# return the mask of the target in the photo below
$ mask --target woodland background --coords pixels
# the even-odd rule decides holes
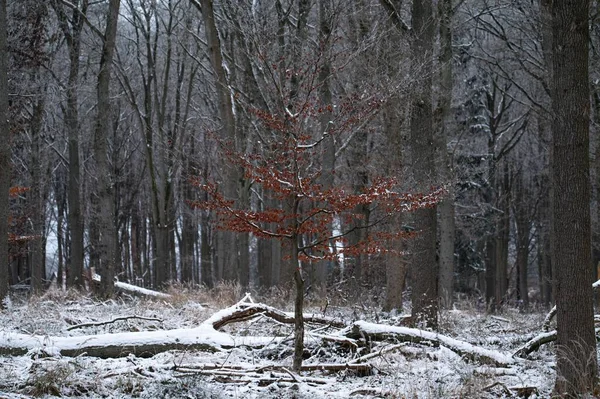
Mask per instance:
[[[261,152],[267,133],[251,110],[257,109],[273,115],[281,114],[281,101],[288,102],[293,79],[301,80],[300,90],[320,91],[314,103],[341,107],[346,100],[357,103],[380,102],[359,122],[322,144],[322,154],[315,158],[334,185],[343,185],[358,192],[379,176],[395,176],[404,192],[419,191],[414,175],[435,163],[436,174],[428,176],[426,188],[443,185],[450,193],[438,208],[438,247],[432,247],[440,262],[440,289],[487,297],[488,304],[541,302],[552,303],[549,218],[549,91],[546,37],[550,34],[542,5],[530,1],[439,1],[430,22],[434,41],[431,71],[412,62],[409,30],[410,4],[399,1],[216,2],[203,16],[200,1],[122,1],[110,87],[110,111],[103,116],[107,125],[105,177],[110,180],[111,215],[100,214],[96,131],[96,91],[108,2],[8,1],[9,86],[12,166],[10,285],[30,282],[36,290],[54,276],[68,285],[82,285],[83,269],[102,270],[99,249],[100,223],[111,223],[116,239],[115,275],[121,280],[156,288],[170,281],[211,285],[223,279],[261,288],[285,283],[286,268],[279,242],[246,236],[236,238],[237,251],[222,244],[209,211],[189,207],[190,202],[207,196],[191,179],[200,177],[227,186],[227,161],[214,138],[231,123],[237,152]],[[327,265],[325,273],[311,274],[316,284],[353,280],[368,287],[386,286],[387,308],[402,307],[401,296],[408,261],[402,257],[362,256]],[[411,100],[427,76],[433,83],[433,135],[426,149],[416,147],[411,132]],[[593,97],[592,130],[598,121],[596,47],[592,45],[590,79]],[[246,180],[234,189],[255,209],[262,207],[261,194]],[[317,137],[323,122],[317,117],[305,116],[306,131]],[[594,177],[600,165],[595,156],[598,146],[592,134],[591,169]],[[386,229],[419,229],[409,220],[398,220]],[[592,207],[595,237],[599,228],[595,205],[599,185],[594,184]],[[214,52],[222,53],[220,72],[213,69]],[[231,103],[230,121],[223,122],[223,104]],[[594,240],[594,259],[598,259],[598,240]],[[213,20],[218,37],[208,27]],[[373,210],[364,207],[365,218]]]
[[[301,370],[303,333],[302,305],[305,296],[324,297],[339,290],[358,300],[363,292],[375,293],[384,310],[403,309],[403,292],[411,292],[412,325],[436,330],[440,307],[450,308],[458,295],[478,298],[489,312],[515,306],[525,311],[534,302],[548,308],[557,301],[558,347],[583,353],[558,356],[558,375],[579,388],[557,385],[558,392],[593,390],[596,372],[592,287],[600,254],[600,213],[598,209],[600,162],[600,93],[597,1],[337,0],[212,1],[208,0],[21,0],[0,2],[0,131],[6,140],[0,151],[0,187],[12,187],[0,204],[0,235],[9,234],[8,262],[0,268],[0,299],[7,296],[9,286],[41,293],[54,278],[60,288],[92,287],[100,298],[113,297],[116,280],[161,290],[170,284],[211,287],[226,280],[262,292],[296,284],[295,370]]]

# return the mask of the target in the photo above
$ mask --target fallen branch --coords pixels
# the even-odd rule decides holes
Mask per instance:
[[[358,321],[354,323],[352,327],[342,332],[345,336],[356,339],[364,338],[377,341],[388,340],[392,340],[436,346],[442,345],[460,355],[466,359],[496,366],[506,366],[515,362],[512,358],[499,352],[479,347],[472,344],[439,334],[427,331],[412,328],[391,326]]]
[[[399,350],[405,347],[407,343],[399,343],[401,344],[390,345],[385,347],[378,351],[370,353],[361,357],[352,360],[349,364],[358,364],[363,363],[371,359],[382,356],[385,354]]]
[[[323,385],[335,383],[327,379],[311,377],[302,377],[294,374],[288,370],[281,373],[276,373],[272,372],[268,378],[259,372],[242,370],[198,369],[182,370],[178,368],[178,376],[183,377],[197,375],[205,375],[215,377],[219,382],[228,383],[256,383],[260,386],[269,385],[276,382],[301,383],[310,383]]]
[[[233,323],[246,321],[260,315],[264,315],[278,322],[286,324],[294,324],[295,321],[293,313],[284,312],[273,307],[260,303],[240,302],[234,306],[214,314],[207,322],[212,324],[217,331],[226,325]],[[344,322],[329,317],[311,314],[303,316],[305,323],[325,324],[333,327],[342,328],[347,326]]]
[[[171,298],[171,295],[164,293],[144,288],[123,282],[115,281],[115,288],[122,291],[135,295],[147,296],[156,298],[167,299]],[[93,274],[93,282],[101,282],[101,276],[97,274]]]
[[[555,341],[557,338],[557,333],[555,329],[554,331],[546,332],[540,334],[530,340],[522,346],[514,353],[513,357],[519,357],[523,358],[535,351],[539,349],[542,345]]]
[[[74,325],[67,328],[67,332],[75,329],[99,326],[111,324],[119,321],[123,321],[127,320],[134,319],[149,321],[164,322],[161,319],[148,317],[131,315],[133,316],[120,316],[108,321],[95,322],[91,322]]]
[[[543,345],[555,341],[557,338],[557,333],[555,329],[553,331],[541,333],[527,342],[516,351],[513,356],[523,358],[527,356],[533,352],[539,349]],[[600,326],[595,329],[596,338],[598,339],[598,334],[600,334]]]
[[[557,311],[556,305],[551,308],[551,309],[546,316],[542,325],[542,331],[547,332],[549,331],[551,322],[555,316]],[[596,290],[600,288],[600,280],[596,280],[592,285],[593,290]]]
[[[555,316],[557,311],[556,305],[554,306],[553,306],[544,319],[544,321],[542,325],[542,331],[547,332],[550,330],[550,324],[552,320]]]
[[[177,371],[184,372],[204,370],[220,370],[226,372],[260,373],[262,373],[269,371],[277,371],[286,373],[290,373],[289,369],[283,366],[275,365],[270,365],[258,367],[249,367],[238,365],[227,365],[227,366],[215,364],[198,364],[194,365],[179,365],[174,369]],[[363,376],[372,374],[373,368],[372,364],[334,363],[321,363],[317,364],[302,365],[301,371],[319,371],[336,372],[348,370],[354,371],[358,374]],[[294,374],[295,377],[299,378],[298,376]]]

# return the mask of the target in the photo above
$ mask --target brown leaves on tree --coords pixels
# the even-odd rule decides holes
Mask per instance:
[[[191,202],[192,207],[212,211],[217,217],[217,228],[242,233],[251,233],[257,237],[278,239],[289,245],[296,245],[300,260],[332,259],[343,253],[349,255],[390,253],[392,246],[388,244],[394,240],[409,238],[419,232],[396,231],[392,232],[371,232],[363,241],[349,245],[347,236],[358,229],[364,229],[387,223],[394,214],[434,206],[444,194],[444,188],[433,188],[427,193],[404,193],[397,191],[398,183],[395,179],[381,177],[373,179],[371,184],[361,192],[354,192],[347,187],[340,186],[324,189],[320,183],[321,169],[321,145],[327,134],[337,138],[351,130],[378,110],[382,102],[373,98],[364,99],[357,96],[350,96],[337,105],[319,105],[309,98],[288,107],[283,115],[278,115],[254,108],[249,108],[250,113],[262,125],[260,142],[253,153],[240,153],[233,150],[234,146],[230,143],[219,142],[222,153],[234,167],[241,167],[244,176],[260,193],[262,200],[258,209],[240,207],[235,198],[225,198],[219,190],[216,182],[199,178],[193,179],[192,183],[207,193],[208,200]],[[364,214],[357,210],[361,205],[377,209],[378,218],[365,225],[359,222]],[[325,132],[313,134],[320,125],[314,121],[322,112],[329,112],[331,116],[330,128]],[[331,227],[336,217],[341,223],[341,231],[332,231]],[[271,208],[264,204],[277,204]],[[298,110],[294,114],[290,109]]]

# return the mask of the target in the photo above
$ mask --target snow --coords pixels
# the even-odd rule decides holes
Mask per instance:
[[[305,361],[306,365],[327,364],[345,365],[367,354],[372,356],[366,361],[374,366],[375,374],[363,377],[348,371],[330,373],[319,371],[291,373],[292,336],[293,326],[276,323],[264,316],[245,322],[230,324],[216,332],[212,327],[213,322],[239,309],[253,305],[249,296],[238,303],[226,294],[213,292],[172,299],[121,298],[103,302],[67,294],[28,300],[13,297],[10,311],[0,312],[0,346],[26,346],[28,353],[17,356],[0,355],[0,398],[53,397],[158,398],[342,398],[408,397],[429,398],[498,398],[498,392],[488,387],[497,382],[507,387],[536,386],[540,397],[547,397],[551,391],[554,377],[552,345],[544,346],[531,355],[532,360],[515,360],[508,356],[539,332],[544,312],[524,314],[509,309],[500,315],[505,320],[499,321],[480,313],[468,304],[458,304],[456,310],[441,313],[440,334],[390,325],[400,319],[381,312],[374,303],[362,301],[360,306],[336,306],[333,300],[325,316],[308,307],[319,316],[345,321],[350,326],[354,319],[363,329],[375,332],[420,333],[423,338],[439,340],[441,346],[433,347],[408,343],[371,342],[370,347],[351,348],[332,341],[323,342],[322,337],[342,337],[340,329],[307,323],[306,343],[313,356]],[[149,345],[167,342],[186,344],[201,342],[209,343],[222,350],[171,350],[146,358],[135,356],[101,359],[84,353],[75,357],[60,355],[60,349],[83,349],[99,345]],[[70,326],[98,321],[112,320],[117,316],[130,314],[161,318],[162,323],[136,319],[69,330]],[[495,367],[466,359],[454,352],[458,347],[495,358],[504,367]],[[272,298],[271,304],[291,315],[290,308],[283,298]]]
[[[499,352],[490,350],[472,345],[470,343],[458,340],[432,332],[405,327],[385,326],[377,324],[361,321],[353,323],[369,334],[384,333],[392,333],[418,336],[426,340],[438,341],[443,345],[449,348],[465,353],[474,353],[482,357],[490,358],[499,364],[508,365],[515,362],[512,358]]]

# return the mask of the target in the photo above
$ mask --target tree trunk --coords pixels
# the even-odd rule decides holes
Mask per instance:
[[[320,129],[321,134],[325,135],[322,146],[322,190],[325,191],[334,187],[335,160],[335,145],[333,136],[328,133],[332,116],[327,107],[332,104],[332,96],[330,84],[331,70],[330,47],[330,42],[332,31],[332,21],[333,17],[331,0],[320,0],[319,5],[319,40],[323,61],[319,71],[318,80],[320,87],[320,105],[324,110],[319,117]],[[325,290],[327,279],[327,267],[330,261],[320,261],[315,264],[315,279],[310,283]],[[333,225],[329,224],[328,228],[331,233],[333,230]]]
[[[403,310],[403,293],[406,283],[409,265],[409,257],[405,255],[399,255],[389,254],[384,257],[386,280],[386,296],[384,306],[385,311],[390,311],[394,309],[399,310]],[[403,122],[399,114],[401,111],[394,106],[390,105],[383,111],[383,122],[384,130],[389,144],[389,173],[397,176],[400,181],[404,179],[403,172],[404,160],[403,147],[404,137],[401,128]],[[391,224],[396,229],[401,229],[406,218],[403,214],[399,213],[392,217]],[[398,240],[393,243],[394,249],[398,254],[402,254],[406,251],[407,247],[403,240]],[[364,185],[356,187],[357,191],[367,186],[368,180],[367,170],[365,170],[363,176]],[[369,214],[365,212],[366,218],[364,222],[368,223],[368,218]],[[361,155],[367,155],[366,151]],[[359,240],[363,237],[356,237]],[[363,145],[367,146],[366,141]],[[359,267],[363,268],[362,263]]]
[[[43,156],[41,148],[42,144],[42,131],[43,116],[45,109],[45,100],[41,97],[33,107],[33,113],[31,121],[31,138],[32,142],[31,157],[31,188],[29,195],[31,210],[31,218],[35,239],[30,242],[31,250],[29,255],[31,263],[31,287],[33,292],[40,293],[43,288],[43,283],[46,277],[44,235],[45,237],[45,189],[46,185],[42,181],[42,176],[46,174],[44,167],[46,161],[42,158]],[[44,92],[39,94],[44,97]]]
[[[495,295],[496,309],[500,309],[505,302],[508,289],[508,254],[510,234],[510,177],[508,169],[508,163],[505,162],[502,174],[501,186],[498,189],[499,194],[497,208],[499,212],[496,228],[495,263],[496,267],[495,286]]]
[[[552,2],[553,72],[552,105],[554,117],[553,122],[552,171],[553,261],[556,273],[555,290],[557,309],[557,368],[556,393],[573,397],[594,392],[597,373],[596,346],[593,311],[593,292],[590,284],[594,281],[591,257],[589,131],[590,109],[588,71],[589,31],[588,26],[589,0],[564,0]]]
[[[298,255],[297,244],[291,244],[291,261],[296,267],[294,272],[295,290],[295,302],[294,313],[295,317],[294,340],[294,347],[293,370],[296,371],[300,371],[303,362],[304,342],[304,320],[303,316],[304,292],[305,283],[301,265],[299,262]]]
[[[422,77],[420,83],[416,86],[412,104],[410,125],[411,137],[412,161],[417,189],[423,192],[427,192],[435,182],[435,177],[432,102],[432,87],[433,25],[432,0],[414,0],[412,10],[412,27],[414,35],[411,45],[413,66]],[[414,222],[419,234],[413,241],[413,254],[411,266],[412,296],[412,316],[417,325],[422,325],[435,330],[438,325],[438,268],[436,258],[436,221],[437,213],[435,207],[416,210],[414,214]]]
[[[516,241],[517,253],[516,257],[517,275],[517,298],[521,303],[522,307],[526,308],[529,306],[528,285],[528,275],[529,249],[531,226],[530,216],[528,210],[528,203],[531,199],[527,194],[523,177],[523,173],[521,170],[516,177],[515,188],[515,209],[514,213],[517,236]]]
[[[67,283],[69,287],[82,288],[84,282],[83,275],[84,253],[84,229],[81,205],[81,179],[79,147],[79,103],[78,96],[81,48],[81,35],[88,6],[88,0],[83,1],[80,8],[72,10],[70,19],[64,10],[64,6],[55,0],[52,0],[52,6],[56,13],[59,25],[67,42],[69,54],[69,71],[66,92],[65,125],[67,132],[68,152],[69,156],[68,171],[68,204],[67,225],[70,236],[70,255],[68,260]]]
[[[102,279],[99,295],[106,298],[112,297],[114,292],[114,281],[117,258],[117,250],[116,246],[117,236],[115,218],[114,190],[111,180],[111,167],[109,163],[109,147],[111,111],[110,86],[110,78],[116,39],[120,0],[110,0],[107,15],[107,20],[97,85],[98,110],[94,140],[94,153],[96,164],[96,170],[98,205],[99,252],[100,272]]]
[[[3,145],[0,145],[0,308],[4,307],[4,300],[8,293],[9,271],[8,241],[9,211],[9,193],[11,177],[11,148],[10,144],[11,140],[8,119],[9,114],[8,111],[9,104],[8,99],[8,76],[7,25],[6,0],[0,0],[0,139]]]
[[[241,146],[237,141],[235,118],[233,111],[233,106],[226,73],[224,66],[220,40],[216,24],[212,0],[199,0],[201,8],[208,47],[208,51],[212,67],[215,74],[215,81],[218,104],[218,112],[223,128],[222,142],[226,145],[232,145],[239,151]],[[218,249],[217,261],[219,262],[218,269],[223,271],[223,279],[232,280],[240,274],[239,265],[239,251],[249,251],[249,246],[242,247],[240,243],[248,243],[247,233],[243,233],[246,237],[240,240],[237,239],[236,234],[243,234],[226,231],[217,231]],[[240,192],[238,192],[238,184],[241,184],[243,174],[239,167],[229,165],[223,161],[223,181],[222,188],[224,196],[229,199],[236,201],[240,199]],[[248,266],[244,265],[242,269],[246,272]]]
[[[436,112],[439,123],[437,144],[439,153],[441,158],[439,175],[447,186],[448,194],[438,205],[439,253],[439,276],[438,289],[440,297],[440,304],[446,308],[452,308],[454,288],[454,249],[456,232],[454,203],[455,199],[454,180],[454,173],[452,169],[453,162],[448,152],[447,145],[450,135],[450,125],[452,121],[451,107],[452,103],[453,79],[452,38],[452,0],[441,0],[438,4],[439,11],[440,53],[439,59],[440,77],[440,92],[438,106]]]

